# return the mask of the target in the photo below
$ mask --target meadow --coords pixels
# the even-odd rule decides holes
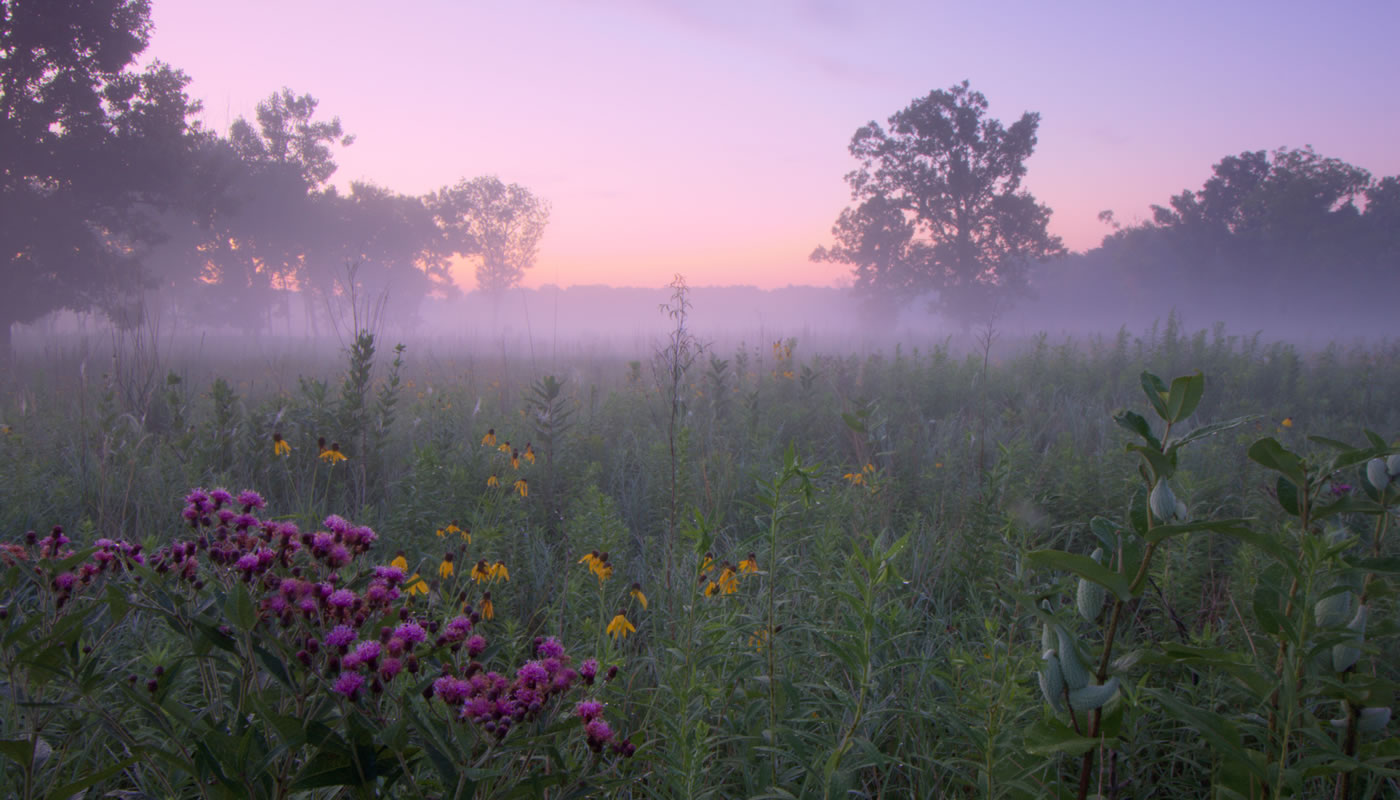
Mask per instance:
[[[360,330],[337,355],[162,355],[135,339],[101,339],[15,360],[0,391],[0,795],[19,797],[870,797],[1393,797],[1400,793],[1400,744],[1389,716],[1398,672],[1395,520],[1400,483],[1400,342],[1336,345],[1309,352],[1252,337],[1166,325],[1081,340],[984,338],[960,351],[945,340],[853,355],[788,338],[706,347],[678,313],[670,337],[641,353],[581,352],[545,359],[505,347],[470,354],[439,345],[399,347]]]

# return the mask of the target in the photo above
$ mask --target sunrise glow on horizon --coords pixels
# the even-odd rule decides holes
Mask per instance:
[[[356,143],[337,152],[336,186],[363,180],[415,195],[485,173],[523,185],[552,204],[552,216],[526,286],[591,284],[662,286],[679,272],[693,285],[838,285],[850,280],[846,266],[808,261],[850,199],[843,176],[857,166],[845,149],[858,126],[886,119],[916,98],[966,80],[990,100],[990,115],[1009,125],[1026,110],[1040,113],[1039,142],[1023,186],[1054,211],[1049,228],[1076,252],[1095,247],[1108,231],[1097,215],[1110,208],[1122,223],[1137,221],[1184,189],[1197,189],[1220,158],[1244,151],[1307,146],[1386,176],[1400,173],[1400,118],[1390,40],[1400,23],[1396,5],[1329,6],[1327,25],[1268,3],[1139,7],[1090,3],[1021,3],[653,2],[411,3],[389,13],[383,3],[248,0],[231,16],[226,5],[155,0],[149,60],[160,59],[188,72],[207,127],[219,132],[281,86],[318,97],[321,117],[339,116]]]

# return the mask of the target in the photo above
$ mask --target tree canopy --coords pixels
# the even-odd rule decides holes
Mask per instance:
[[[852,265],[856,291],[885,308],[914,293],[938,292],[937,308],[964,323],[994,318],[1027,292],[1027,273],[1032,262],[1064,253],[1060,239],[1047,232],[1050,210],[1020,188],[1027,162],[1035,147],[1039,115],[1028,112],[1008,128],[986,115],[988,100],[965,81],[946,90],[934,91],[888,118],[888,130],[873,121],[856,131],[849,148],[861,167],[845,176],[856,204],[842,212],[833,228],[835,245],[817,248],[811,258]]]
[[[470,180],[463,179],[453,186],[445,187],[433,195],[429,204],[446,234],[453,253],[478,259],[475,271],[478,289],[490,293],[498,293],[519,284],[528,268],[532,266],[550,214],[549,205],[518,184],[505,184],[496,176],[485,176]]]

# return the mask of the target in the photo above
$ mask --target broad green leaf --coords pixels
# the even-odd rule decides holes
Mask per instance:
[[[1161,450],[1161,442],[1153,435],[1150,424],[1143,416],[1132,411],[1124,410],[1114,414],[1113,419],[1117,424],[1142,438],[1146,444],[1154,449]]]
[[[1143,371],[1140,377],[1142,388],[1150,404],[1161,419],[1170,420],[1166,403],[1167,389],[1159,377],[1148,371]]]
[[[141,756],[134,756],[106,768],[87,775],[76,781],[54,788],[47,796],[51,800],[68,800],[78,795],[91,786],[114,777],[122,772],[136,762],[141,760]]]
[[[867,434],[867,428],[861,420],[853,414],[847,413],[841,413],[842,418],[848,428],[855,433],[863,434]]]
[[[1300,515],[1299,494],[1298,488],[1294,483],[1283,476],[1279,475],[1276,482],[1276,495],[1278,503],[1286,513],[1295,517]]]
[[[1218,755],[1233,762],[1240,762],[1262,781],[1267,779],[1267,773],[1250,758],[1242,746],[1239,732],[1234,725],[1220,715],[1198,709],[1179,700],[1169,692],[1158,690],[1146,690],[1147,694],[1158,701],[1168,714],[1185,723],[1212,743]]]
[[[1071,572],[1105,587],[1120,599],[1126,601],[1132,599],[1131,586],[1129,579],[1087,556],[1069,553],[1057,550],[1039,550],[1027,553],[1027,558],[1038,565]]]
[[[1236,518],[1229,518],[1217,520],[1202,520],[1185,523],[1155,526],[1144,538],[1150,542],[1158,542],[1171,537],[1183,534],[1203,531],[1207,531],[1234,536],[1250,532],[1247,526],[1248,520]]]
[[[1198,370],[1195,374],[1176,378],[1172,382],[1166,403],[1167,409],[1167,418],[1174,423],[1179,422],[1189,417],[1196,409],[1203,395],[1205,382],[1202,374]]]
[[[1213,436],[1253,421],[1260,418],[1260,415],[1247,415],[1228,420],[1201,426],[1178,438],[1173,437],[1167,441],[1167,450],[1172,451],[1188,443]]]
[[[1301,487],[1307,484],[1305,467],[1300,457],[1283,447],[1278,441],[1271,437],[1255,441],[1249,448],[1247,454],[1249,458],[1267,468],[1280,473]]]
[[[1078,756],[1100,746],[1100,739],[1082,736],[1072,728],[1056,719],[1042,718],[1033,724],[1026,732],[1024,740],[1027,752],[1036,755],[1051,755],[1057,753],[1064,753],[1071,756]]]

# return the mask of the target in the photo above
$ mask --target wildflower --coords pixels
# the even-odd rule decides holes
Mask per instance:
[[[646,610],[648,606],[648,601],[646,596],[642,590],[639,583],[634,583],[629,593],[631,597],[638,601],[644,610]]]
[[[482,618],[489,620],[494,618],[494,607],[491,597],[491,593],[488,591],[483,593],[482,597],[480,610]]]
[[[499,487],[499,480],[496,475],[493,474],[488,477],[487,482],[488,488],[492,488]]]
[[[13,427],[7,424],[3,424],[5,425],[0,425],[0,435],[11,435],[13,432]]]
[[[358,636],[351,627],[342,624],[337,626],[326,636],[325,643],[327,647],[336,648],[347,648]]]
[[[404,551],[400,550],[396,552],[396,557],[390,562],[390,566],[398,569],[405,573],[406,573],[408,566]]]
[[[323,461],[330,463],[332,465],[349,459],[340,449],[338,442],[332,442],[328,450],[323,450],[318,457]]]
[[[429,590],[426,582],[422,580],[418,573],[414,573],[406,582],[404,587],[409,595],[422,594],[427,594]]]
[[[535,464],[536,456],[531,444],[528,441],[522,456],[531,464]]]
[[[578,703],[575,710],[575,714],[580,718],[586,721],[590,721],[601,716],[603,709],[603,704],[595,700],[585,700]]]
[[[522,477],[517,479],[514,484],[514,488],[522,498],[528,497],[528,487],[526,479]]]
[[[416,622],[409,621],[401,624],[394,631],[394,637],[400,639],[409,644],[416,644],[426,639],[427,633],[423,627]]]
[[[717,582],[720,589],[727,595],[736,593],[738,589],[738,574],[730,564],[726,563],[723,568]]]
[[[507,567],[503,561],[499,560],[489,567],[488,576],[492,581],[498,578],[508,581],[511,579]]]
[[[512,449],[509,442],[502,442],[497,448],[499,452],[506,453],[510,453]]]
[[[331,593],[327,600],[328,604],[337,608],[348,608],[354,604],[356,597],[353,591],[346,589],[340,589]]]
[[[753,648],[760,654],[770,638],[768,630],[765,628],[757,630],[748,637],[748,645]]]
[[[713,581],[708,581],[703,592],[703,596],[710,597],[717,593],[719,589],[719,587],[717,583]]]
[[[484,446],[494,446],[496,443],[496,437],[494,428],[490,428],[480,442]]]
[[[611,620],[606,629],[606,633],[614,638],[615,640],[625,638],[628,634],[636,632],[636,628],[631,622],[627,620],[623,612],[619,611],[615,617]]]
[[[864,472],[848,472],[843,475],[844,479],[849,481],[853,485],[857,486],[866,484],[866,478]]]
[[[286,456],[290,454],[291,450],[291,446],[282,436],[279,432],[274,432],[272,438],[274,449],[274,456]]]
[[[579,671],[579,675],[584,681],[586,685],[592,685],[596,678],[599,667],[598,661],[593,658],[588,658],[582,664]]]
[[[444,556],[439,568],[440,577],[445,579],[450,577],[454,574],[453,555],[450,551],[444,555]]]
[[[1295,425],[1291,417],[1285,417],[1281,423],[1282,427],[1287,428],[1291,428]]]
[[[459,534],[469,545],[471,542],[470,532],[459,527],[456,520],[452,520],[447,527],[435,530],[439,539],[452,534]]]
[[[337,693],[341,694],[353,702],[357,696],[364,683],[364,679],[360,674],[352,672],[341,673],[341,675],[335,683],[333,688]]]
[[[238,495],[238,502],[243,508],[245,513],[252,511],[254,509],[261,509],[265,507],[265,501],[259,493],[251,490],[245,490]]]
[[[547,659],[561,659],[564,655],[564,650],[563,646],[556,637],[551,636],[539,639],[536,648],[537,655]]]
[[[759,571],[756,562],[756,555],[751,552],[746,558],[740,561],[738,569],[741,574],[755,574]]]
[[[512,469],[519,470],[519,463],[520,455],[518,451],[512,449],[510,457],[510,461]]]
[[[703,573],[708,572],[713,565],[713,553],[707,552],[704,556],[700,568],[700,572]]]
[[[613,572],[613,567],[608,561],[602,561],[595,565],[594,572],[597,576],[600,582],[604,582],[612,576]]]
[[[584,555],[577,563],[587,564],[590,570],[594,572],[595,564],[600,563],[598,551],[594,550]]]

